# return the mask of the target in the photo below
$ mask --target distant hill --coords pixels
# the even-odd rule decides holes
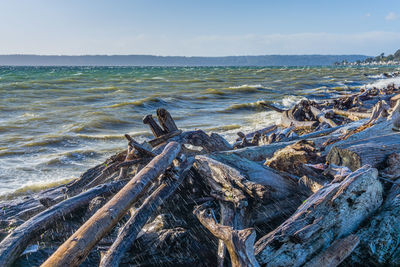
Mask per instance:
[[[7,66],[300,66],[331,65],[337,62],[347,61],[351,62],[359,60],[364,60],[369,57],[362,55],[275,55],[253,56],[238,56],[216,57],[191,57],[169,56],[135,55],[93,55],[71,56],[23,55],[0,55],[0,65]]]

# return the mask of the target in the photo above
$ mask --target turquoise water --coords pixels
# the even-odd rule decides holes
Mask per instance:
[[[279,117],[274,112],[266,111],[257,103],[261,101],[270,101],[282,106],[288,107],[304,97],[319,99],[336,96],[358,90],[360,86],[381,79],[380,73],[394,71],[395,67],[368,68],[353,67],[271,68],[243,68],[203,67],[199,68],[131,67],[0,67],[0,194],[7,193],[26,185],[50,182],[77,177],[85,170],[100,162],[113,153],[127,147],[122,134],[129,133],[140,141],[151,138],[150,130],[142,123],[142,118],[147,114],[155,114],[156,109],[162,107],[167,108],[176,120],[178,126],[183,129],[191,129],[200,128],[208,132],[214,131],[222,134],[232,141],[237,131],[248,131],[262,128],[276,121]]]

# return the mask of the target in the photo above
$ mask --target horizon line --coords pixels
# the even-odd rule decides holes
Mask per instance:
[[[248,55],[236,55],[214,56],[187,56],[169,55],[165,55],[143,54],[81,54],[77,55],[65,54],[20,54],[14,53],[16,54],[0,54],[0,56],[66,56],[70,57],[91,56],[142,56],[165,57],[185,57],[189,58],[198,57],[214,58],[231,57],[250,57],[273,56],[362,56],[375,57],[373,56],[362,54],[270,54]]]

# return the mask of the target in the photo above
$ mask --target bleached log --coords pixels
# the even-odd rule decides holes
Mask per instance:
[[[382,202],[382,186],[377,177],[378,173],[377,170],[368,166],[365,166],[350,175],[342,182],[330,184],[322,188],[307,199],[297,210],[292,216],[277,228],[256,242],[255,247],[256,258],[261,265],[274,267],[275,266],[300,266],[306,263],[314,255],[331,244],[337,239],[341,238],[351,233],[358,228],[361,223],[378,209]]]
[[[194,160],[191,158],[182,168],[179,173],[173,177],[164,177],[164,180],[158,188],[154,191],[152,193],[135,212],[122,229],[117,238],[107,252],[101,259],[100,267],[105,267],[118,266],[124,254],[135,240],[142,228],[157,208],[175,191],[185,178],[193,164]]]
[[[78,266],[86,257],[90,251],[101,238],[111,230],[114,225],[118,222],[136,200],[140,194],[149,182],[163,173],[176,157],[180,151],[181,145],[175,142],[172,142],[167,145],[162,153],[156,157],[145,167],[122,189],[104,206],[99,210],[84,224],[45,261],[42,266]]]
[[[283,177],[277,172],[272,169],[234,155],[228,155],[219,154],[208,156],[196,156],[195,168],[203,177],[207,178],[210,184],[215,184],[215,190],[223,188],[233,190],[226,194],[232,194],[231,202],[239,201],[239,199],[247,201],[246,195],[260,201],[266,201],[270,199],[281,199],[289,195],[295,191],[297,186],[293,181]]]
[[[400,224],[398,223],[400,219],[400,185],[393,185],[388,194],[384,203],[380,209],[367,225],[358,230],[356,234],[360,239],[360,244],[349,257],[349,264],[369,266],[400,266]]]
[[[354,118],[362,119],[363,118],[370,118],[372,114],[373,113],[365,112],[359,112],[343,110],[338,109],[334,108],[333,107],[333,112],[338,115],[349,117],[350,119],[355,120]]]
[[[356,248],[360,241],[357,235],[350,235],[348,236],[337,240],[328,248],[315,257],[310,261],[305,264],[305,267],[322,267],[320,266],[329,267],[335,267],[337,266],[350,255],[351,252]]]
[[[212,209],[204,209],[200,206],[197,206],[193,212],[197,217],[204,227],[205,227],[216,237],[224,242],[229,252],[231,260],[232,267],[243,267],[241,266],[255,267],[260,266],[254,256],[254,249],[253,247],[256,235],[255,230],[249,228],[242,230],[233,230],[233,228],[228,226],[224,226],[216,223],[214,215]]]
[[[400,151],[400,133],[393,133],[386,135],[380,135],[380,133],[375,133],[379,136],[358,140],[352,140],[339,143],[330,150],[327,156],[327,162],[340,166],[345,166],[353,171],[368,163],[373,167],[379,167],[386,157],[395,152]]]
[[[195,130],[197,131],[192,131],[184,132],[180,135],[171,139],[180,143],[185,144],[189,144],[195,146],[202,147],[206,153],[209,153],[217,151],[222,151],[231,150],[232,146],[223,138],[219,135],[215,133],[210,134],[212,135],[207,135],[204,131],[200,130]]]
[[[15,229],[0,243],[0,266],[11,266],[18,256],[24,251],[28,244],[46,230],[54,226],[56,221],[61,219],[68,214],[83,206],[88,204],[92,199],[100,195],[109,195],[121,189],[126,183],[126,181],[119,181],[117,182],[113,182],[95,187],[74,197],[72,197],[57,204],[33,217]]]
[[[321,111],[317,108],[313,106],[310,106],[310,110],[315,117],[316,118],[322,123],[326,123],[330,125],[332,127],[336,127],[338,126],[333,120],[326,118],[325,113]]]

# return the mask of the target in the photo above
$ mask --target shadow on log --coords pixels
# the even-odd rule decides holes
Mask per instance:
[[[122,217],[137,199],[149,182],[163,173],[176,157],[180,151],[180,146],[177,142],[172,142],[167,145],[162,153],[156,157],[144,168],[122,189],[104,206],[99,210],[84,224],[62,245],[44,262],[42,266],[78,266],[86,257],[90,251],[100,239],[112,229],[112,228]]]
[[[378,209],[382,202],[382,187],[377,178],[377,170],[365,165],[364,167],[349,175],[343,182],[331,184],[324,187],[307,199],[289,219],[273,231],[256,242],[255,247],[256,258],[261,265],[270,266],[300,266],[310,260],[315,253],[319,253],[323,248],[329,246],[337,239],[347,235],[354,231],[361,223]]]
[[[76,196],[63,201],[57,204],[35,216],[17,228],[0,243],[0,266],[11,266],[15,260],[25,249],[29,243],[47,229],[55,225],[56,221],[61,219],[68,214],[83,206],[88,204],[91,200],[100,195],[110,195],[120,190],[126,183],[126,181],[120,181],[98,186],[91,189]]]

